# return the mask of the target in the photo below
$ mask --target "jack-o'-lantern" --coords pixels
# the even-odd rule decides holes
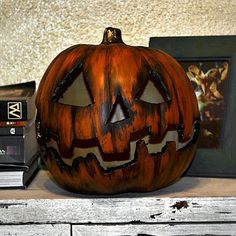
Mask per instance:
[[[186,170],[191,162],[195,151],[199,132],[199,113],[196,99],[191,84],[180,65],[170,56],[163,52],[145,47],[130,46],[123,43],[120,29],[106,28],[102,43],[98,45],[87,45],[81,44],[73,46],[60,53],[52,62],[45,73],[40,83],[37,94],[36,103],[38,114],[37,123],[38,141],[41,148],[43,161],[53,177],[63,187],[73,192],[96,194],[110,194],[124,192],[142,192],[155,190],[168,185],[177,181]]]

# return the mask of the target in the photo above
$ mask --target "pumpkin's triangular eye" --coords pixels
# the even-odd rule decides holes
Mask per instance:
[[[163,97],[156,86],[155,85],[151,80],[148,80],[148,81],[144,88],[139,95],[139,99],[146,102],[154,104],[158,104],[164,102],[164,98]]]
[[[93,103],[93,100],[87,85],[83,76],[83,73],[80,73],[79,75],[67,89],[63,93],[58,101],[59,103],[69,105],[80,106],[84,107],[89,105]]]

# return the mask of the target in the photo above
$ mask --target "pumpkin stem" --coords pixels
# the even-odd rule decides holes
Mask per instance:
[[[108,27],[104,30],[103,41],[102,39],[102,44],[117,43],[124,43],[122,39],[121,32],[121,30],[117,28]]]

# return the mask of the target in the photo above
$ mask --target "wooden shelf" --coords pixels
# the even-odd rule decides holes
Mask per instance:
[[[40,171],[29,187],[25,190],[0,190],[0,221],[2,225],[0,228],[0,236],[7,232],[15,232],[18,230],[26,235],[34,229],[38,232],[45,232],[41,235],[136,235],[143,233],[154,235],[172,235],[172,233],[179,235],[187,235],[192,234],[199,235],[203,234],[236,235],[236,179],[214,178],[205,178],[185,177],[173,185],[155,192],[137,194],[137,193],[122,194],[110,196],[99,196],[78,194],[67,192],[54,183],[47,171]],[[59,231],[65,233],[59,234]]]
[[[133,197],[142,198],[140,197],[146,198],[155,197],[160,198],[164,198],[168,197],[172,198],[201,197],[236,197],[236,179],[230,178],[207,178],[189,177],[185,177],[181,178],[178,182],[170,186],[153,192],[145,193],[135,193],[119,194],[108,196],[97,196],[93,195],[77,194],[69,192],[63,189],[56,184],[52,179],[49,173],[45,170],[41,170],[32,182],[27,189],[0,189],[0,200],[23,199],[71,199],[75,198],[79,200],[81,198],[99,198],[103,197],[112,198],[128,198]]]

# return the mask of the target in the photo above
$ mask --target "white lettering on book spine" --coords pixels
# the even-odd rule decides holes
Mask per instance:
[[[22,102],[8,102],[8,119],[22,119]]]
[[[0,155],[6,155],[6,151],[1,149],[0,150]]]
[[[14,135],[15,133],[16,135],[16,129],[14,128],[10,128],[10,134]]]

